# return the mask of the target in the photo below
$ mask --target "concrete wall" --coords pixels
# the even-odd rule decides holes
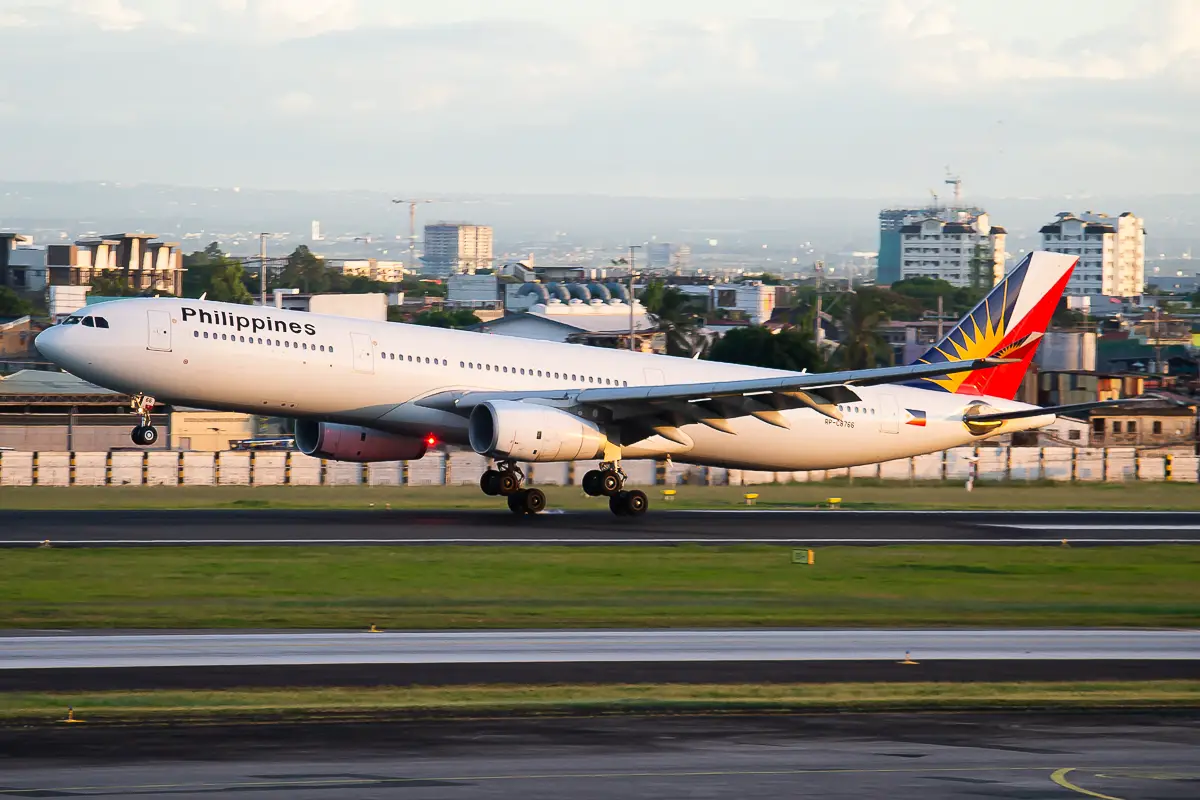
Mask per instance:
[[[471,453],[432,453],[419,461],[364,464],[320,460],[292,452],[121,451],[97,452],[41,451],[0,451],[0,486],[138,485],[195,486],[230,485],[330,485],[414,486],[475,485],[488,460]],[[965,480],[974,472],[978,480],[1114,482],[1161,481],[1200,482],[1200,458],[1186,448],[1139,453],[1131,448],[954,448],[945,452],[844,469],[786,472],[736,470],[634,460],[622,463],[630,486],[677,485],[716,485],[749,486],[778,483],[817,482],[838,479],[900,481]],[[596,467],[596,462],[521,464],[532,485],[579,485],[587,471]]]

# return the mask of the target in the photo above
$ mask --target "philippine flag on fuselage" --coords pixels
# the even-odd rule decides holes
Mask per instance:
[[[910,409],[905,409],[907,416],[904,424],[924,427],[926,424],[926,413],[924,410]]]

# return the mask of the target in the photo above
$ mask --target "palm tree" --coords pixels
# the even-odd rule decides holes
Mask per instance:
[[[652,322],[665,336],[668,355],[691,357],[703,352],[707,344],[705,337],[700,333],[700,319],[689,307],[689,298],[679,288],[666,286],[660,281],[654,281],[648,285],[642,294],[642,301]]]
[[[878,326],[889,318],[871,287],[865,287],[850,295],[844,304],[839,319],[842,335],[835,357],[839,366],[844,369],[869,369],[885,364],[890,365],[894,363],[894,353],[890,345],[877,331]]]

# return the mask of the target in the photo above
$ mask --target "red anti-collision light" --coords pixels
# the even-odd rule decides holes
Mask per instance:
[[[435,446],[438,442],[436,435],[431,434],[426,437],[426,442],[428,446]]]

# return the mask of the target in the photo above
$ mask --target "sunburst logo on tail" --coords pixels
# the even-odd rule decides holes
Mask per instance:
[[[916,363],[935,364],[996,357],[1009,359],[1013,363],[993,368],[913,381],[910,385],[962,394],[1014,397],[1061,297],[1078,257],[1041,251],[1028,255],[992,289],[980,303],[939,342],[925,353]]]
[[[992,291],[948,336],[921,359],[921,363],[953,362],[984,358],[999,354],[1007,332],[1007,317],[1012,308],[1009,296],[1011,276]],[[971,373],[960,372],[939,378],[925,379],[949,392],[956,392]]]

